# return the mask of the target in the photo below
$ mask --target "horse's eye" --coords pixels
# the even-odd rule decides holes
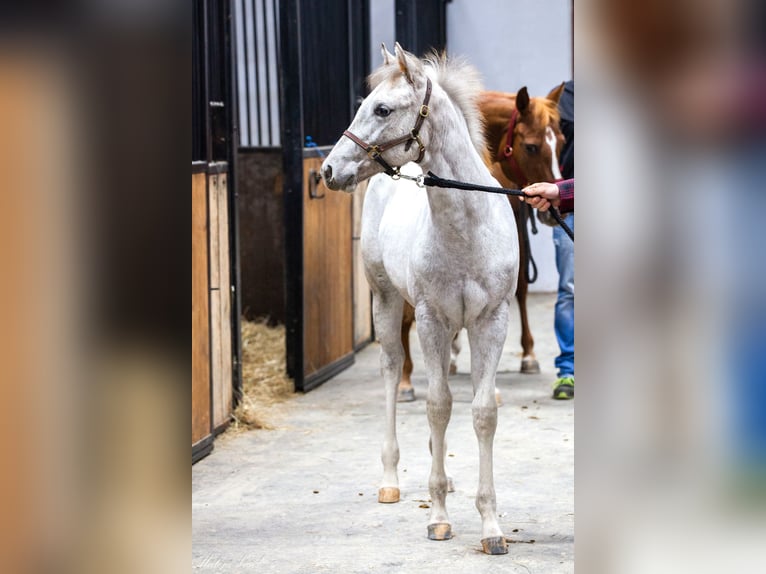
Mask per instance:
[[[382,117],[388,117],[391,112],[391,110],[384,105],[380,104],[375,108],[374,112],[377,116]]]
[[[525,144],[525,148],[528,154],[536,154],[539,152],[539,148],[537,145],[531,144]]]

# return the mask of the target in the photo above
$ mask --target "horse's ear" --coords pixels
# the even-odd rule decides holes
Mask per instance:
[[[558,104],[561,96],[563,92],[565,86],[565,82],[562,82],[559,86],[555,88],[547,95],[547,99],[551,101],[556,104]]]
[[[386,66],[394,62],[395,56],[388,51],[384,42],[381,45],[381,53],[383,61],[383,65]]]
[[[516,107],[521,114],[525,113],[529,106],[530,100],[527,88],[528,87],[524,86],[518,92],[516,96]]]
[[[409,83],[414,85],[414,75],[418,67],[418,62],[416,58],[404,50],[397,41],[395,44],[395,53],[400,69]]]

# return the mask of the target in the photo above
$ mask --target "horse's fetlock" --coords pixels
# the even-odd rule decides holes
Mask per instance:
[[[476,508],[480,511],[487,509],[494,511],[496,506],[496,496],[494,491],[480,491],[477,495],[475,501]]]

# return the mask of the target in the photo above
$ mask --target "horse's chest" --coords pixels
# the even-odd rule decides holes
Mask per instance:
[[[448,316],[451,322],[465,324],[482,313],[488,307],[494,307],[509,296],[515,288],[518,260],[512,254],[506,257],[499,254],[495,255],[490,252],[474,252],[469,255],[442,249],[414,251],[411,266],[409,290],[415,302],[422,302]]]

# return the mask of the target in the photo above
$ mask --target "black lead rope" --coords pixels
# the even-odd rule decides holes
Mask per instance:
[[[533,228],[533,233],[537,235],[537,230],[534,224],[534,212],[526,202],[520,202],[519,210],[520,220],[521,234],[526,261],[525,276],[528,284],[534,284],[538,277],[538,271],[537,266],[532,254],[530,240],[528,231],[527,222],[530,221]]]
[[[498,187],[493,187],[444,179],[441,178],[429,171],[422,181],[423,185],[445,188],[452,188],[471,191],[479,191],[514,196],[527,197],[523,191],[516,189],[509,189]],[[550,206],[549,211],[553,218],[561,227],[574,243],[574,233],[563,220],[557,209]]]

